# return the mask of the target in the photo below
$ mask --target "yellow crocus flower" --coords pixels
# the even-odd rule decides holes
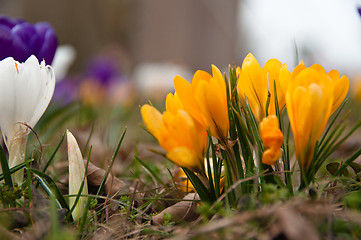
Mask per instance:
[[[335,112],[337,108],[338,108],[345,98],[348,92],[349,88],[349,81],[348,77],[344,75],[341,78],[339,72],[336,70],[331,70],[327,75],[331,80],[332,84],[334,87],[333,98],[333,102],[331,114]],[[290,81],[301,71],[306,68],[303,61],[301,61],[299,65],[296,67],[292,73],[291,79]],[[314,69],[320,73],[321,74],[326,74],[325,70],[322,66],[318,64],[313,64],[310,68]]]
[[[237,88],[240,98],[244,103],[247,98],[253,113],[259,122],[266,116],[266,107],[268,95],[270,93],[270,101],[268,109],[268,114],[272,115],[276,114],[275,108],[274,83],[276,83],[278,104],[280,112],[285,108],[285,94],[289,81],[291,75],[286,64],[283,64],[276,59],[271,59],[267,61],[263,68],[261,68],[255,57],[250,52],[244,60],[242,66],[242,70],[239,66],[237,69],[238,79]]]
[[[263,119],[259,126],[260,135],[262,140],[265,147],[264,153],[263,153],[262,157],[262,161],[263,163],[268,165],[272,165],[278,160],[279,160],[282,155],[282,151],[281,148],[283,141],[283,135],[280,129],[279,128],[278,119],[276,115],[271,115]]]
[[[213,76],[204,71],[198,70],[194,75],[191,83],[179,76],[174,77],[174,84],[176,92],[186,111],[203,126],[210,131],[213,136],[220,140],[223,144],[227,144],[227,137],[229,129],[229,124],[227,104],[227,94],[225,81],[221,72],[216,66],[212,65],[212,72]]]
[[[167,158],[182,167],[185,167],[194,172],[204,172],[204,155],[207,143],[207,134],[205,128],[191,117],[185,110],[181,109],[177,97],[169,93],[167,97],[166,111],[162,114],[156,109],[154,107],[147,104],[143,105],[141,109],[143,120],[148,129],[158,141],[167,153]]]
[[[289,118],[294,138],[296,155],[301,167],[305,170],[309,167],[312,159],[316,142],[322,134],[329,118],[332,112],[334,101],[334,86],[331,79],[319,65],[315,65],[309,68],[305,68],[302,61],[301,64],[293,71],[286,95],[286,101]]]

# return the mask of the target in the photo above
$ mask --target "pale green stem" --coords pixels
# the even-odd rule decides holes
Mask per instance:
[[[22,133],[15,137],[14,139],[10,140],[8,146],[7,144],[9,155],[9,168],[12,168],[24,162],[25,160],[25,153],[28,136],[28,134],[26,133]],[[23,181],[24,175],[24,170],[23,168],[12,174],[12,180],[14,184],[22,185]]]
[[[233,184],[237,182],[240,178],[239,173],[237,166],[235,155],[235,154],[232,147],[227,143],[224,143],[223,146],[225,147],[225,151],[227,156],[227,159],[230,165],[232,177]],[[236,197],[237,199],[240,197],[241,193],[240,185],[235,188]]]

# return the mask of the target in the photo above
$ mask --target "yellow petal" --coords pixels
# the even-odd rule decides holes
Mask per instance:
[[[185,110],[190,114],[205,127],[207,126],[205,119],[199,111],[199,109],[195,102],[195,98],[194,97],[191,83],[190,83],[181,77],[177,75],[174,79],[174,86],[178,96],[183,105]],[[199,75],[204,75],[200,71]]]
[[[225,142],[227,137],[229,127],[228,116],[227,104],[226,99],[222,99],[222,94],[217,87],[217,84],[213,82],[209,83],[202,81],[199,85],[195,93],[195,97],[197,104],[199,107],[201,112],[205,118],[208,126],[209,126],[212,135],[216,137],[216,138]]]
[[[175,113],[180,109],[184,109],[183,105],[180,100],[177,94],[175,92],[174,96],[172,93],[169,93],[166,98],[166,111],[171,111],[169,112]]]
[[[274,88],[274,84],[276,84],[278,102],[280,110],[282,110],[284,106],[284,95],[281,88],[279,80],[279,77],[280,71],[282,67],[282,63],[276,59],[271,59],[266,62],[266,63],[262,69],[263,73],[266,77],[268,81],[268,86],[269,90],[268,91],[270,95],[271,96],[270,101],[268,112],[269,115],[274,115],[276,114],[275,107],[275,99]]]
[[[146,104],[141,107],[141,114],[144,122],[151,134],[157,138],[158,135],[160,130],[162,127],[162,114],[156,109],[154,107],[147,104]]]
[[[344,76],[343,75],[340,79],[340,76],[337,70],[331,70],[328,74],[328,75],[331,79],[334,86],[334,98],[333,105],[332,109],[331,114],[336,111],[336,110],[341,104],[345,98],[348,92],[349,88],[349,82],[348,77]]]
[[[197,154],[189,149],[190,148],[182,147],[178,147],[169,152],[168,151],[167,158],[168,158],[172,161],[178,165],[182,167],[185,167],[194,172],[199,172],[203,171],[203,159],[198,159]]]
[[[198,85],[201,80],[209,82],[212,77],[208,72],[201,70],[197,70],[194,75],[192,79],[192,83],[193,89],[197,88]]]
[[[245,95],[247,98],[253,112],[256,117],[259,121],[265,116],[265,107],[267,99],[268,93],[268,87],[267,76],[262,74],[262,70],[259,64],[252,54],[248,54],[244,60],[242,66],[242,71],[239,78],[237,87],[239,92],[239,96]]]

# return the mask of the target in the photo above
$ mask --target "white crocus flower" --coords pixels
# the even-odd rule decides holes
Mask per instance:
[[[35,56],[31,55],[23,64],[16,61],[11,57],[6,58],[0,62],[0,128],[9,153],[9,167],[11,168],[23,162],[25,158],[25,152],[28,135],[30,131],[29,127],[33,128],[43,114],[49,104],[53,94],[55,86],[55,77],[54,72],[50,66],[46,66],[43,60],[40,65]],[[12,176],[14,183],[21,184],[23,181],[23,169],[15,173]]]
[[[77,195],[80,189],[81,185],[84,179],[84,185],[81,194],[86,196],[88,193],[87,179],[85,176],[85,169],[82,155],[77,142],[75,138],[71,133],[72,132],[67,131],[68,156],[69,166],[69,195]],[[74,221],[80,219],[84,212],[87,200],[87,197],[80,197],[78,202],[73,211],[72,214]],[[71,209],[75,203],[76,197],[69,197],[69,205]]]

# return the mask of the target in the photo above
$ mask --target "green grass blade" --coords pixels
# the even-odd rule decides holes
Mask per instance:
[[[51,155],[49,159],[44,166],[42,171],[45,172],[46,172],[47,169],[50,165],[54,158],[62,143],[65,137],[66,133],[66,132],[65,130],[64,134],[63,134],[61,139],[56,147],[54,151]]]
[[[42,187],[46,192],[49,196],[54,197],[57,203],[60,208],[64,208],[68,210],[69,210],[68,204],[66,202],[62,194],[55,183],[52,178],[43,172],[36,169],[30,168],[29,167],[29,171],[33,173],[39,182]]]
[[[339,116],[346,103],[349,101],[346,99],[339,108],[335,116],[331,122],[327,129],[323,135],[320,141],[319,140],[320,144],[320,147],[323,143],[323,142],[328,134],[328,133],[332,127],[336,120]]]
[[[116,159],[116,157],[120,148],[122,142],[124,138],[126,132],[126,128],[125,128],[121,136],[117,146],[114,152],[109,166],[106,171],[104,175],[101,183],[99,187],[96,195],[99,195],[103,188],[105,184],[107,178],[109,174],[115,159]]]
[[[152,176],[163,186],[166,188],[167,188],[167,186],[155,172],[143,161],[139,158],[140,157],[135,156],[135,160],[140,163],[143,167],[147,169]]]
[[[34,161],[34,159],[30,159],[28,160],[24,160],[26,161],[14,167],[9,169],[10,173],[11,174],[12,174],[25,167],[26,167],[26,165],[29,161],[29,163],[33,161]],[[0,181],[4,179],[4,177],[5,177],[3,173],[1,174],[0,175]]]
[[[11,174],[6,157],[3,149],[1,145],[0,146],[0,160],[2,171],[3,179],[5,179],[5,184],[9,186],[10,187],[14,186],[13,185],[11,177]]]

